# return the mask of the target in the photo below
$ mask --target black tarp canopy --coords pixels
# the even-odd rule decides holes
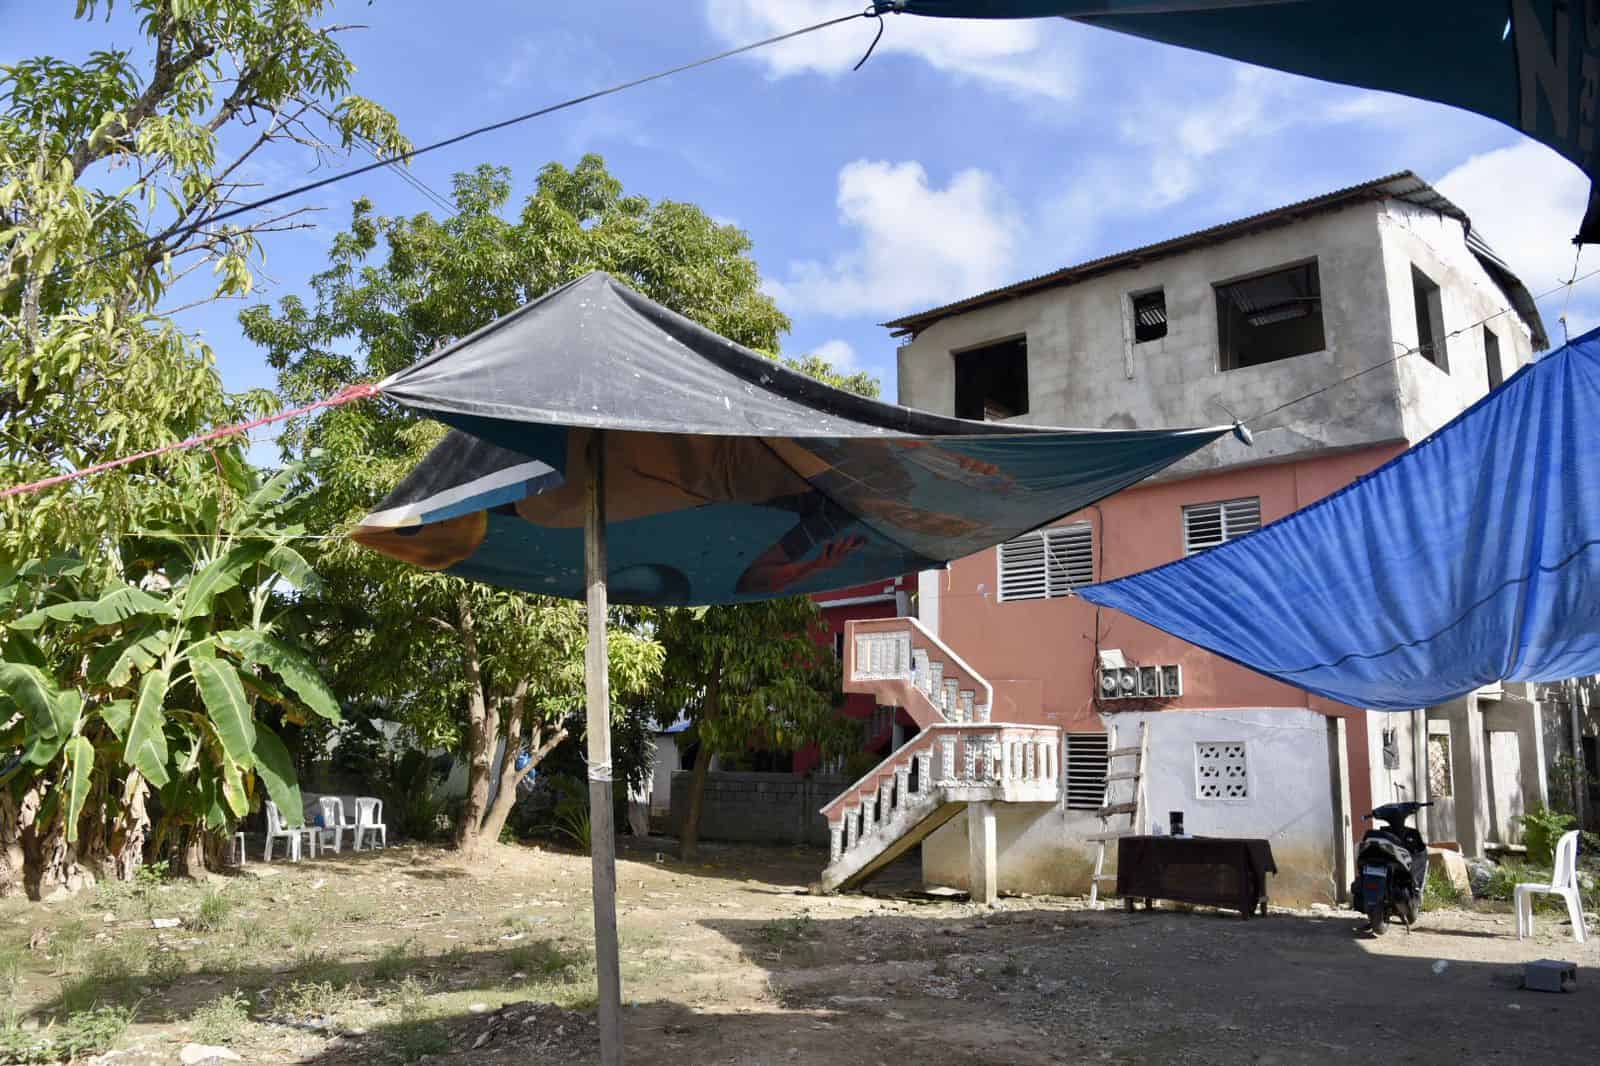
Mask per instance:
[[[1229,430],[1064,430],[956,419],[867,399],[824,384],[732,343],[598,271],[569,283],[379,384],[383,394],[451,425],[451,433],[355,532],[359,542],[410,562],[492,584],[571,597],[582,596],[586,430],[605,430],[610,597],[615,601],[651,604],[736,602],[841,587],[942,564],[1067,515],[1167,467]]]

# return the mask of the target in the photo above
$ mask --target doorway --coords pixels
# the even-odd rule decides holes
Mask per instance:
[[[1519,736],[1514,731],[1489,731],[1487,749],[1489,764],[1487,777],[1490,793],[1491,829],[1492,839],[1503,844],[1516,844],[1522,841],[1522,829],[1518,817],[1524,813],[1524,805]]]

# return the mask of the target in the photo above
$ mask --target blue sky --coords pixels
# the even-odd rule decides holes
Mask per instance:
[[[448,190],[452,172],[484,162],[511,165],[524,193],[540,164],[598,151],[633,194],[691,201],[750,232],[768,287],[795,321],[786,352],[814,351],[877,375],[894,397],[894,342],[876,322],[1115,250],[1144,244],[1402,169],[1413,169],[1454,198],[1536,292],[1568,274],[1587,185],[1574,167],[1497,123],[1432,104],[1316,83],[1055,20],[983,23],[891,17],[877,52],[859,73],[850,70],[871,40],[873,24],[861,20],[490,135],[417,160],[412,172],[438,191]],[[853,0],[605,0],[534,4],[520,0],[348,0],[327,21],[363,23],[345,42],[359,66],[356,90],[392,108],[417,143],[854,9]],[[264,296],[296,291],[321,267],[329,236],[347,220],[349,200],[367,195],[387,214],[432,206],[396,176],[381,171],[317,192],[306,202],[326,208],[317,229],[271,242]],[[0,0],[0,62],[42,53],[67,58],[136,40],[124,10],[108,24],[73,22],[66,0]],[[237,304],[185,312],[185,323],[207,333],[231,388],[273,384],[272,373],[236,329]],[[285,151],[261,169],[269,188],[305,181],[307,159]],[[1572,333],[1600,319],[1600,278],[1572,299]],[[1554,337],[1561,300],[1542,305]]]

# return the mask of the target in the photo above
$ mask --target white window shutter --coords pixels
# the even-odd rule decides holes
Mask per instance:
[[[1066,759],[1066,789],[1067,807],[1071,809],[1098,809],[1105,801],[1108,760],[1108,735],[1104,733],[1066,733],[1065,737]]]
[[[999,600],[1003,602],[1067,596],[1072,590],[1094,581],[1092,526],[1087,523],[1075,523],[1070,525],[1029,533],[1000,545],[998,549],[998,574]]]
[[[1260,527],[1260,497],[1246,498],[1185,506],[1182,511],[1184,528],[1184,546],[1186,555],[1192,555],[1243,535]]]

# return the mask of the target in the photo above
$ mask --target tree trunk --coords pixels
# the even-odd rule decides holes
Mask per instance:
[[[0,789],[0,899],[22,891],[24,860],[20,839],[19,813],[17,804],[8,789]]]
[[[213,871],[225,870],[227,840],[226,831],[209,830],[199,825],[183,826],[181,846],[177,850],[173,871],[175,875],[201,880],[207,880]]]
[[[512,713],[508,723],[505,755],[500,769],[498,790],[493,804],[483,819],[481,834],[484,840],[497,841],[516,802],[519,786],[538,766],[544,757],[569,735],[565,726],[556,729],[548,738],[543,738],[541,729],[535,728],[531,738],[532,749],[528,765],[518,771],[515,766],[515,756],[520,747],[523,704],[521,699],[514,699]]]
[[[109,851],[109,875],[119,881],[132,881],[144,860],[145,846],[150,830],[150,822],[146,802],[150,786],[138,771],[130,771],[123,793],[123,803],[113,822]]]
[[[67,842],[63,814],[59,805],[46,822],[39,821],[44,799],[37,785],[25,791],[19,812],[19,841],[23,855],[23,886],[28,899],[38,901],[55,892],[73,893],[94,883],[93,875],[79,865],[75,846]]]
[[[485,688],[475,631],[475,622],[469,601],[464,596],[458,600],[459,628],[464,648],[464,668],[469,687],[468,704],[468,786],[462,809],[454,830],[454,845],[469,859],[475,857],[483,842],[482,828],[488,801],[493,747],[498,735],[498,713]]]
[[[711,745],[703,740],[699,745],[690,780],[687,810],[680,832],[680,858],[684,861],[694,861],[697,851],[699,826],[705,788],[713,755]]]
[[[696,729],[699,746],[690,782],[688,804],[684,820],[680,828],[680,859],[691,862],[696,856],[705,785],[714,753],[709,738],[715,732],[706,728],[720,713],[720,691],[723,665],[720,651],[714,661],[711,676],[707,684]]]
[[[96,772],[93,777],[91,789],[81,815],[78,830],[77,852],[81,863],[99,880],[105,880],[109,875],[109,863],[107,851],[107,829],[109,774]]]

